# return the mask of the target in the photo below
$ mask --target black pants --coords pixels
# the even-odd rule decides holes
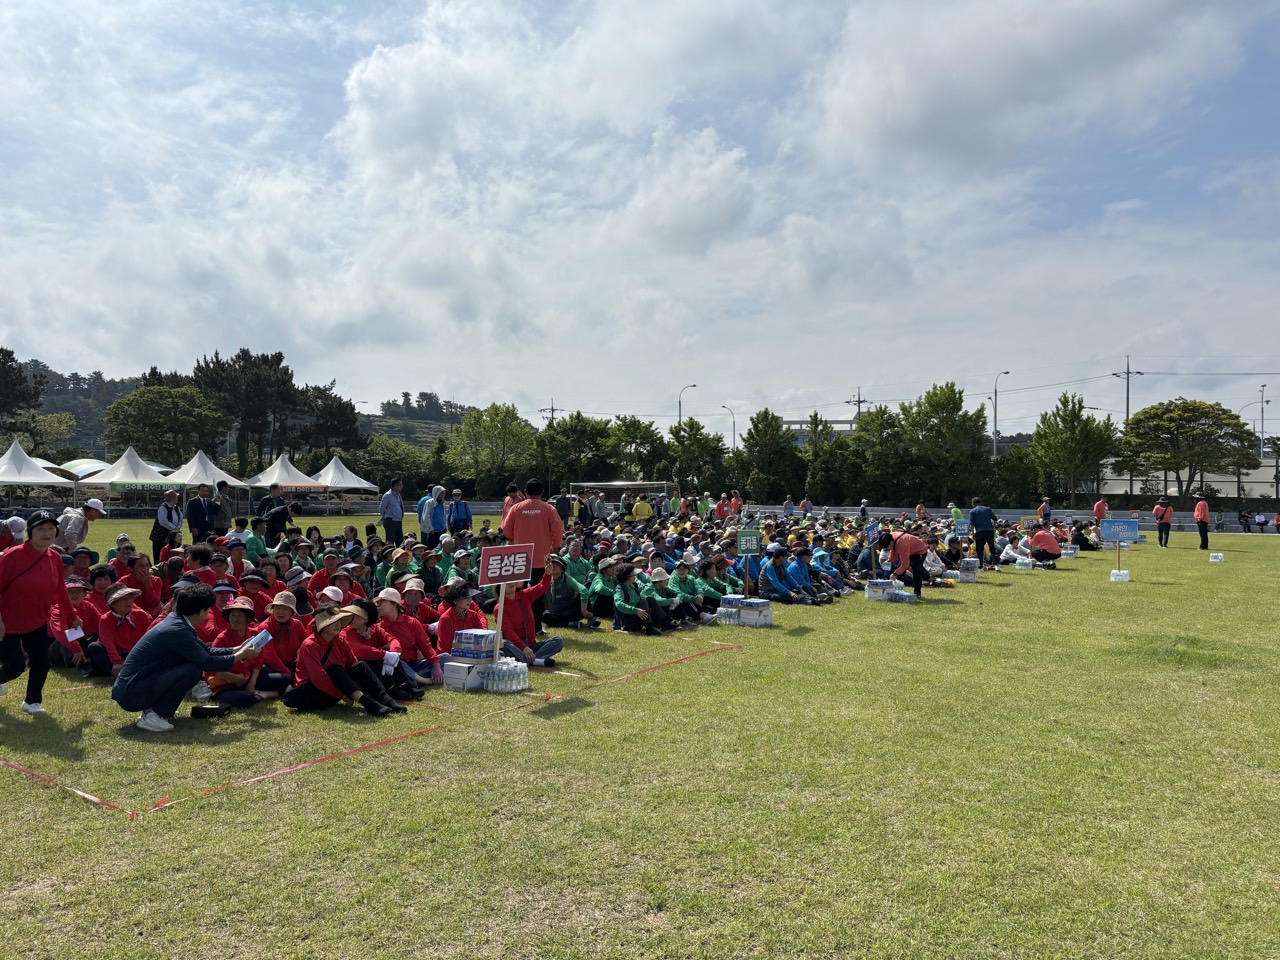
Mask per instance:
[[[173,717],[184,698],[202,677],[202,672],[196,664],[184,662],[154,674],[136,678],[128,690],[118,690],[114,685],[112,689],[112,697],[125,710],[142,712],[150,709],[163,718],[168,719]]]
[[[1208,538],[1208,523],[1204,521],[1197,521],[1197,525],[1200,537],[1200,545],[1199,549],[1204,550],[1209,549]]]
[[[924,555],[920,554],[915,554],[910,557],[911,574],[913,582],[915,595],[920,598],[923,582],[928,576],[925,569]]]
[[[596,597],[590,608],[593,616],[603,619],[612,619],[615,611],[613,597],[610,595],[601,594]]]
[[[325,668],[330,679],[346,698],[355,700],[357,693],[362,692],[380,702],[386,699],[387,691],[377,676],[364,661],[359,661],[349,669],[335,664]],[[336,705],[342,699],[320,690],[308,681],[286,692],[282,698],[287,707],[303,711],[325,709]]]
[[[403,539],[403,525],[402,520],[383,519],[383,523],[386,540],[389,545],[399,546]]]
[[[984,530],[982,531],[974,531],[973,536],[976,552],[980,565],[984,563],[984,546],[990,549],[990,564],[997,563],[998,554],[995,547],[995,535],[994,530]]]
[[[1158,541],[1158,545],[1164,548],[1168,546],[1171,523],[1157,523]]]
[[[1045,550],[1038,548],[1033,548],[1031,552],[1033,560],[1044,563],[1052,562],[1056,563],[1056,560],[1060,558],[1061,554],[1052,554]]]
[[[551,627],[565,627],[575,623],[581,623],[584,619],[580,612],[576,611],[572,614],[558,614],[548,611],[544,611],[541,616],[541,623],[546,626]]]
[[[25,702],[32,704],[41,703],[43,689],[49,670],[49,646],[52,641],[45,624],[35,630],[22,634],[7,633],[0,643],[0,683],[6,683],[22,674],[29,667]]]

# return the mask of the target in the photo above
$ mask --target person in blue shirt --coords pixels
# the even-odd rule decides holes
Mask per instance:
[[[995,525],[997,518],[993,510],[982,504],[980,498],[974,496],[969,516],[971,533],[980,565],[995,564],[999,561],[995,543]],[[990,560],[984,563],[984,546],[990,550]]]
[[[470,506],[462,497],[462,491],[458,489],[453,489],[446,511],[446,525],[448,532],[455,534],[471,528],[473,517]]]
[[[814,599],[793,585],[786,571],[786,550],[782,545],[774,543],[766,547],[767,562],[763,564],[759,577],[759,594],[762,599],[785,604],[798,604],[809,605],[814,603]]]
[[[809,560],[812,555],[811,547],[801,543],[795,551],[793,558],[786,568],[786,572],[789,580],[797,589],[813,598],[815,603],[824,604],[834,602],[831,594],[818,589],[814,584],[810,575]]]

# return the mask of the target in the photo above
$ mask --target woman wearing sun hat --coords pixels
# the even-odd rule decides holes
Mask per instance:
[[[142,595],[141,591],[117,582],[109,588],[106,595],[108,610],[100,619],[98,637],[88,648],[88,656],[96,672],[101,675],[114,677],[118,675],[128,653],[137,643],[150,627],[151,617],[147,612],[136,607],[135,600]]]
[[[382,683],[369,667],[358,659],[339,635],[354,617],[352,611],[327,605],[317,608],[314,617],[314,632],[307,637],[299,651],[295,674],[295,685],[284,694],[283,701],[288,707],[302,711],[327,709],[345,700],[360,704],[371,716],[383,717],[392,712],[407,712],[405,707],[391,699]]]
[[[236,662],[227,670],[206,673],[205,678],[217,702],[240,708],[251,707],[264,700],[277,698],[292,682],[292,674],[280,660],[274,648],[274,643],[268,643],[259,655]],[[213,640],[212,648],[218,650],[239,648],[255,632],[252,628],[254,610],[251,601],[240,596],[226,605],[222,612],[228,626]]]
[[[58,534],[58,518],[50,511],[38,510],[27,516],[26,541],[0,555],[0,697],[7,693],[7,683],[29,669],[26,697],[21,708],[29,714],[43,714],[42,695],[49,668],[49,646],[51,642],[48,626],[51,612],[56,604],[64,625],[79,628],[82,624],[74,610],[64,582],[64,569],[61,556],[50,548]]]
[[[275,652],[282,663],[289,665],[295,662],[302,644],[306,637],[307,629],[298,616],[297,601],[293,593],[286,591],[280,593],[266,605],[266,617],[259,623],[259,628],[270,633]]]

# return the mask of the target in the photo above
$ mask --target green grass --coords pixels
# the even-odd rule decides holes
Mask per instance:
[[[1264,957],[1280,955],[1280,849],[1273,830],[1280,801],[1280,695],[1270,602],[1280,537],[1216,536],[1228,562],[1213,566],[1184,533],[1171,551],[1143,547],[1123,555],[1133,583],[1109,584],[1110,555],[1063,562],[1058,572],[1001,572],[906,607],[849,599],[829,609],[779,609],[774,630],[715,628],[649,641],[606,632],[569,636],[563,675],[536,675],[537,698],[432,693],[407,716],[377,722],[347,710],[298,718],[275,704],[209,723],[185,720],[167,737],[137,732],[101,688],[60,673],[50,680],[47,719],[19,713],[20,686],[0,703],[0,757],[138,812],[165,796],[183,802],[133,819],[0,769],[8,855],[0,866],[0,956],[237,957]],[[447,728],[262,782],[197,796],[206,789],[437,724]],[[610,683],[638,669],[713,649],[716,642],[739,646]],[[104,548],[120,525],[95,523],[95,547]]]

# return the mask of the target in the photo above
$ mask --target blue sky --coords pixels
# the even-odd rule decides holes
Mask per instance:
[[[515,401],[533,420],[546,405],[674,419],[676,392],[718,432],[760,407],[843,416],[857,387],[877,402],[914,397],[932,382],[955,378],[978,406],[1001,369],[1001,431],[1028,430],[1069,379],[1090,405],[1122,411],[1124,355],[1153,374],[1134,381],[1134,408],[1181,394],[1242,406],[1273,376],[1155,376],[1167,372],[1279,371],[1280,161],[1278,11],[1276,2],[919,0],[566,3],[469,2],[281,3],[234,0],[209,8],[140,0],[62,4],[9,0],[0,18],[0,341],[59,368],[127,375],[153,364],[188,370],[197,354],[243,346],[285,351],[298,376],[370,401],[425,388],[472,402]]]

